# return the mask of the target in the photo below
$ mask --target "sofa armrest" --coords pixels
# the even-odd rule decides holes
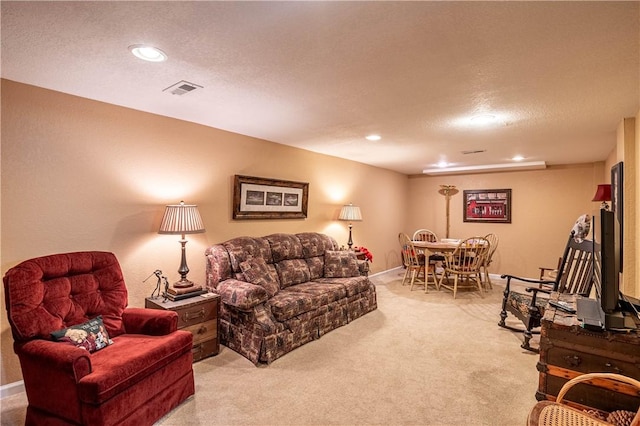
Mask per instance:
[[[370,270],[369,263],[368,261],[364,260],[359,260],[357,261],[359,270],[361,276],[368,276],[369,270]]]
[[[15,349],[20,359],[25,382],[32,381],[44,389],[57,389],[63,381],[78,383],[80,379],[92,372],[91,357],[87,350],[66,343],[35,339],[21,345],[17,345]]]
[[[177,330],[178,321],[178,317],[177,313],[173,311],[153,309],[135,308],[126,308],[123,313],[122,318],[126,333],[134,334],[153,335],[157,336],[169,334]]]
[[[219,283],[217,290],[221,297],[221,301],[226,305],[241,311],[250,311],[256,306],[268,300],[268,293],[263,287],[246,282],[233,279],[229,279]]]
[[[61,419],[80,419],[78,385],[84,378],[92,373],[92,356],[88,351],[65,342],[57,342],[41,339],[36,339],[23,343],[14,344],[14,349],[19,358],[25,387],[28,393],[29,406],[45,410],[58,416],[58,423],[68,423]],[[57,398],[51,399],[52,392],[56,394]],[[109,349],[104,347],[103,352]]]

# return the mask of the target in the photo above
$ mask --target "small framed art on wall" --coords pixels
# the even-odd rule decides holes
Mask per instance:
[[[298,219],[307,217],[309,183],[298,182],[239,175],[234,175],[233,219]]]
[[[507,223],[511,223],[511,201],[512,189],[491,189],[487,190],[463,190],[463,221],[466,222]]]

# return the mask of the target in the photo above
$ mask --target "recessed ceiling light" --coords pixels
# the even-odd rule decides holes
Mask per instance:
[[[524,157],[521,155],[517,155],[511,158],[513,159],[511,160],[519,162],[520,161],[524,160]]]
[[[141,44],[129,45],[129,49],[134,55],[140,59],[151,62],[162,62],[167,60],[167,55],[161,50],[152,46],[145,45]]]
[[[381,140],[381,136],[376,134],[372,134],[365,137],[365,138],[370,141],[377,141]]]
[[[506,126],[511,120],[511,114],[507,114],[500,112],[492,112],[488,113],[483,113],[472,115],[461,116],[451,121],[451,125],[460,128],[488,128],[502,125]]]
[[[481,126],[482,126],[488,125],[497,122],[497,118],[495,115],[491,114],[481,114],[483,115],[478,115],[471,117],[470,121],[472,125]]]

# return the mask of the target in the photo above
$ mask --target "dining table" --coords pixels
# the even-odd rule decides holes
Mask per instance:
[[[458,246],[461,240],[457,239],[445,239],[435,242],[414,240],[412,241],[415,248],[420,249],[427,250],[433,254],[436,253],[440,253],[453,252]]]
[[[461,239],[441,239],[440,241],[434,242],[427,241],[411,240],[416,250],[423,250],[424,254],[427,258],[432,255],[436,254],[440,254],[444,256],[451,255],[456,249],[460,245]],[[434,274],[435,276],[435,269]],[[447,280],[448,282],[448,275]]]
[[[462,240],[460,239],[454,239],[442,239],[436,242],[424,241],[416,240],[412,240],[414,247],[418,249],[425,249],[433,253],[437,252],[446,253],[450,253],[454,251],[458,246]],[[481,239],[479,243],[484,245],[485,241]]]
[[[432,255],[440,255],[445,256],[454,252],[458,246],[461,240],[457,239],[445,239],[435,242],[429,241],[411,240],[417,252],[422,251],[426,258],[428,258]],[[441,280],[437,278],[436,270],[434,265],[433,273],[434,279],[440,282]],[[437,287],[439,287],[438,283]]]

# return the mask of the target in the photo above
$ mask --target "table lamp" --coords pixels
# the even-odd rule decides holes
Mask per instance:
[[[338,219],[344,221],[349,221],[349,235],[348,246],[350,250],[353,244],[352,235],[352,221],[362,221],[362,217],[361,212],[359,207],[354,205],[351,203],[343,206],[339,215]]]
[[[609,206],[606,202],[611,201],[611,184],[599,184],[596,192],[592,201],[602,201],[601,209],[609,210]]]
[[[176,288],[186,288],[193,287],[195,284],[187,279],[187,275],[189,271],[186,260],[186,253],[185,246],[187,242],[185,238],[185,234],[204,233],[205,229],[196,205],[185,205],[183,200],[178,205],[167,205],[164,214],[158,234],[168,234],[181,235],[181,251],[182,255],[180,267],[178,271],[181,276],[180,280],[172,285]]]

